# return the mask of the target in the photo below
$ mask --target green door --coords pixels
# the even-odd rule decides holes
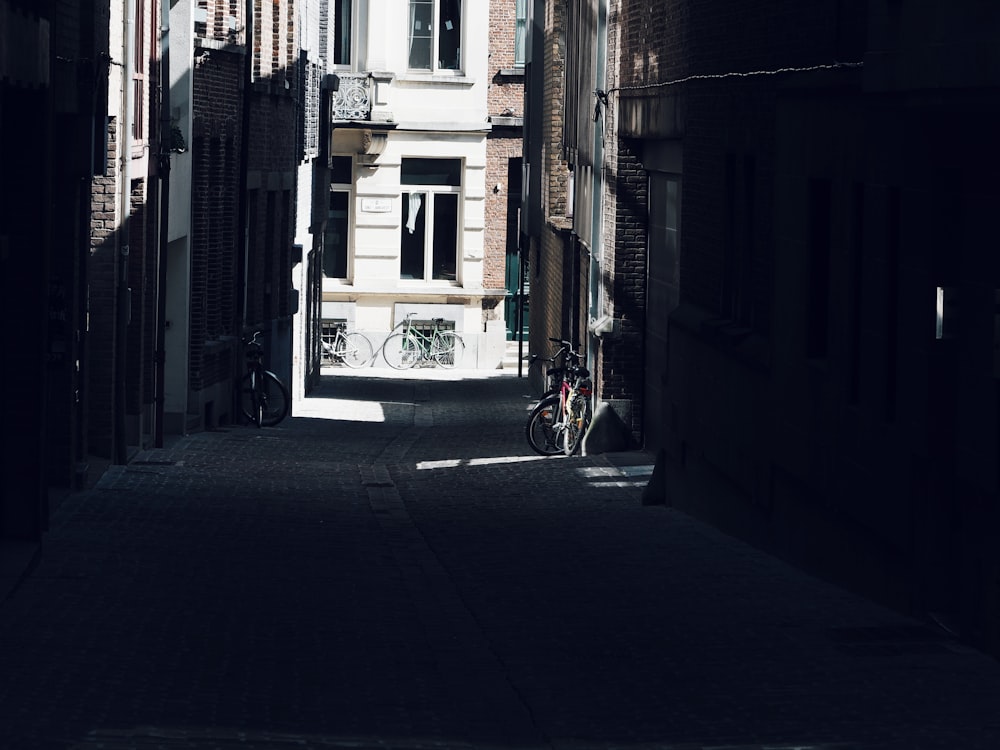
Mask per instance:
[[[525,279],[523,290],[523,297],[518,285],[519,255],[515,248],[514,252],[508,251],[506,257],[506,282],[507,296],[505,302],[505,317],[507,329],[507,340],[517,340],[517,325],[519,310],[521,315],[521,328],[524,340],[528,339],[529,297],[530,299],[527,268],[521,269]]]
[[[507,296],[505,302],[505,317],[507,332],[507,340],[517,340],[517,325],[519,312],[524,340],[527,340],[529,301],[529,279],[526,254],[522,259],[518,253],[519,230],[519,215],[521,203],[522,158],[511,158],[508,163],[506,248],[506,268],[505,272]],[[523,287],[519,284],[518,271],[523,275],[524,281]]]

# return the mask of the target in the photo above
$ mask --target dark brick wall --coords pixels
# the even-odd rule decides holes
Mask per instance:
[[[1000,556],[976,529],[995,526],[998,516],[997,366],[988,355],[996,343],[997,263],[977,208],[995,202],[1000,149],[989,135],[1000,117],[996,96],[1000,80],[979,62],[998,55],[987,40],[1000,26],[1000,17],[972,0],[941,8],[884,1],[621,2],[617,85],[613,103],[622,119],[612,194],[615,253],[613,288],[616,308],[630,297],[626,257],[638,258],[642,223],[624,204],[642,197],[628,175],[656,145],[673,140],[683,152],[679,306],[670,318],[668,368],[662,390],[664,434],[679,471],[668,490],[672,502],[687,510],[709,513],[722,525],[905,610],[947,612],[970,639],[1000,653]],[[962,313],[945,313],[956,327],[936,340],[932,300],[937,286],[961,300]],[[608,344],[602,373],[609,388],[616,382]],[[815,69],[832,63],[863,61],[864,69]],[[903,102],[901,91],[935,92]]]
[[[604,276],[601,281],[607,304],[606,313],[618,320],[619,329],[616,335],[604,338],[599,348],[597,385],[599,398],[628,400],[632,402],[632,432],[638,441],[642,433],[643,359],[643,330],[645,325],[646,291],[647,203],[647,180],[645,172],[630,143],[618,142],[616,150],[616,176],[608,186],[608,197],[604,210],[614,212],[608,224],[614,228],[613,237],[605,246]]]
[[[571,295],[575,285],[566,287],[567,274],[574,266],[576,249],[571,244],[569,230],[572,222],[567,218],[569,172],[562,155],[563,116],[562,105],[565,58],[564,41],[565,3],[550,1],[544,3],[544,13],[535,18],[536,30],[542,32],[543,59],[534,63],[536,79],[530,84],[542,87],[543,111],[531,116],[540,119],[542,136],[541,163],[534,168],[541,170],[541,194],[535,197],[534,211],[541,213],[541,232],[532,239],[529,263],[531,290],[530,352],[541,356],[548,356],[554,349],[548,338],[564,338],[572,335],[574,324],[569,312],[574,308]],[[533,384],[540,385],[541,381],[536,368],[532,368]]]
[[[194,392],[234,376],[231,347],[233,337],[240,333],[236,329],[237,262],[239,230],[238,223],[241,139],[243,55],[219,50],[200,50],[196,56],[193,86],[192,189],[191,317],[190,328],[190,386]]]

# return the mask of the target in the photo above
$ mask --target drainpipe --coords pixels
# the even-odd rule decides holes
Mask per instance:
[[[606,109],[600,109],[601,117],[595,122],[593,136],[593,156],[591,228],[592,248],[589,273],[590,299],[588,307],[588,322],[601,317],[604,311],[601,273],[604,260],[603,215],[603,202],[604,128],[606,124]],[[598,3],[598,13],[596,35],[595,90],[606,90],[607,24],[607,3],[603,0]],[[596,348],[604,342],[591,333],[590,342],[596,345],[587,347],[587,365],[591,372],[593,385],[592,391],[596,400],[600,387]]]
[[[160,0],[161,21],[160,38],[160,99],[159,170],[160,183],[158,220],[159,224],[159,235],[157,259],[157,296],[154,395],[154,446],[161,449],[164,444],[165,371],[166,366],[165,355],[166,287],[169,239],[169,183],[172,136],[170,104],[169,37],[169,0]]]
[[[241,130],[239,181],[238,235],[237,239],[235,292],[236,306],[234,317],[234,330],[238,342],[242,342],[247,323],[247,306],[248,298],[247,281],[250,235],[249,229],[251,208],[249,204],[248,184],[250,125],[250,99],[253,69],[254,21],[254,0],[244,0],[244,44],[245,48]],[[233,346],[230,356],[232,380],[231,406],[233,415],[240,412],[238,383],[242,367],[240,346]]]
[[[236,329],[241,338],[247,323],[247,278],[249,247],[250,238],[249,234],[250,212],[248,189],[248,172],[250,129],[250,100],[253,72],[254,18],[254,0],[245,0],[244,44],[245,48],[241,133],[239,186],[240,195],[239,212],[239,251],[237,255],[237,296]],[[234,358],[234,365],[239,363]]]
[[[117,301],[116,322],[114,334],[115,357],[113,383],[114,405],[113,441],[114,463],[127,464],[126,394],[127,336],[130,319],[131,291],[128,285],[128,271],[130,216],[130,170],[134,105],[133,71],[134,67],[134,4],[129,0],[124,0],[123,29],[123,55],[121,97],[122,115],[120,119],[119,142],[120,224],[118,232],[117,283],[116,293]]]

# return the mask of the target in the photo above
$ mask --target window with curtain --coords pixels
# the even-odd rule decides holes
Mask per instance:
[[[403,158],[402,163],[402,216],[400,258],[400,278],[407,280],[453,282],[458,280],[459,230],[462,163],[459,159]]]
[[[410,0],[409,10],[408,55],[408,68],[412,70],[459,70],[461,66],[462,0]]]

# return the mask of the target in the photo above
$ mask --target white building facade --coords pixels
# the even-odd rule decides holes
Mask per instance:
[[[337,77],[329,97],[328,157],[330,180],[323,231],[321,316],[324,332],[341,323],[368,335],[376,349],[410,312],[418,322],[441,318],[465,339],[466,349],[460,367],[496,369],[503,356],[504,321],[487,320],[483,299],[503,292],[484,288],[484,207],[486,195],[486,141],[490,126],[487,113],[489,4],[480,0],[332,0],[330,69]],[[384,358],[377,354],[373,366],[385,366]]]

